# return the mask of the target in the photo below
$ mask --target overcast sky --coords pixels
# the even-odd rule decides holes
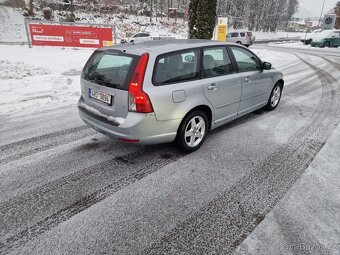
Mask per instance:
[[[300,13],[304,9],[306,10],[317,17],[320,16],[321,11],[323,2],[324,0],[299,0],[300,5]],[[325,0],[325,3],[324,13],[327,12],[336,5],[337,1],[340,1],[338,0]]]

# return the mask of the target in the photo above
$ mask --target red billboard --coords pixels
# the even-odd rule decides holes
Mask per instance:
[[[74,47],[80,47],[99,48],[105,46],[111,46],[113,38],[112,37],[112,28],[104,27],[97,27],[75,26],[64,25],[40,24],[29,24],[30,37],[32,45],[43,46],[51,46]]]

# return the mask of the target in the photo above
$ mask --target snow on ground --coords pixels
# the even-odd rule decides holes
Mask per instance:
[[[257,40],[272,39],[274,40],[275,39],[294,38],[304,38],[305,34],[306,33],[294,32],[254,32],[254,34]]]
[[[308,49],[312,49],[314,48],[310,45],[305,45],[304,43],[300,42],[295,42],[291,41],[293,42],[284,42],[280,43],[280,42],[269,43],[270,46],[272,46],[286,48],[291,48]],[[327,47],[323,48],[316,48],[319,50],[331,51],[338,52],[340,51],[340,48],[330,48]]]
[[[285,196],[266,217],[264,221],[252,232],[238,248],[235,253],[236,255],[255,254],[340,254],[339,232],[340,228],[340,207],[339,186],[340,176],[339,172],[340,166],[340,146],[338,142],[340,139],[340,127],[337,127],[324,147],[301,177],[288,192]]]
[[[0,87],[1,91],[0,96],[0,115],[11,116],[22,116],[28,114],[39,112],[75,103],[80,94],[80,74],[82,68],[93,51],[90,49],[68,49],[45,47],[38,47],[30,49],[26,46],[10,46],[0,45]]]
[[[294,59],[295,57],[290,54],[286,54],[281,52],[265,50],[263,49],[250,49],[263,61],[270,62],[273,66],[273,67],[278,69],[282,66],[289,63],[291,64],[292,62],[292,58]]]

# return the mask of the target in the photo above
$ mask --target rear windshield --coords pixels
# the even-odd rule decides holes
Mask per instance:
[[[252,37],[252,32],[247,32],[247,36],[250,37]]]
[[[113,50],[106,50],[104,51],[96,51],[90,58],[85,66],[83,70],[82,77],[87,80],[95,83],[101,85],[124,90],[128,90],[128,83],[129,81],[137,61],[138,57],[133,55],[125,54],[119,51]]]

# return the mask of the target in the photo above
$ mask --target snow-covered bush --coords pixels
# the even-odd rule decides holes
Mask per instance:
[[[44,19],[49,20],[51,20],[53,16],[53,10],[49,7],[44,7],[42,10],[44,18]]]
[[[65,18],[65,21],[68,22],[75,22],[76,18],[74,14],[70,13],[72,14],[67,14]]]

